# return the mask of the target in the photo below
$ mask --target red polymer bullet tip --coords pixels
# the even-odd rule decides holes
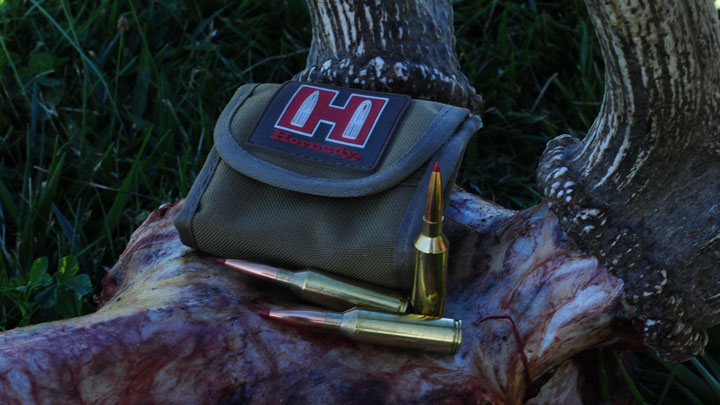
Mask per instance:
[[[217,258],[216,261],[222,264],[225,264],[226,260],[225,258]]]
[[[268,310],[263,310],[259,312],[259,315],[263,317],[269,317],[270,313],[270,311]]]
[[[433,172],[440,172],[440,167],[438,162],[435,162],[433,169]]]

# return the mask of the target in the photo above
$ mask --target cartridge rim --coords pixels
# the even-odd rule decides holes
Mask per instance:
[[[455,333],[453,343],[453,345],[451,349],[451,354],[456,354],[459,350],[460,346],[462,342],[462,320],[455,320]]]

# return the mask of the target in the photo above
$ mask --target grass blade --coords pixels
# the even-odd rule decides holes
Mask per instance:
[[[661,394],[658,400],[658,405],[661,405],[664,401],[669,390],[671,385],[675,382],[675,376],[677,372],[678,364],[676,364],[671,371],[665,383],[661,392]]]
[[[646,404],[646,402],[639,391],[635,383],[627,371],[625,367],[623,362],[617,354],[618,353],[613,353],[615,357],[616,361],[625,380],[632,394],[636,401],[640,404]]]
[[[147,131],[141,147],[136,154],[133,162],[117,194],[116,198],[107,214],[106,221],[107,228],[111,231],[116,229],[120,221],[120,217],[122,212],[125,207],[130,196],[130,187],[134,184],[136,177],[136,173],[140,163],[140,159],[148,142],[151,137],[152,130],[151,129]]]
[[[716,379],[720,376],[720,366],[707,351],[705,353],[701,355],[701,358],[707,363]]]
[[[80,46],[75,42],[55,19],[35,0],[30,0],[34,7],[36,7],[50,22],[60,33],[77,52],[90,69],[95,73],[105,89],[107,97],[112,105],[114,113],[119,116],[120,115],[113,97],[109,86],[101,72],[82,50]]]
[[[695,367],[708,384],[710,388],[714,391],[716,395],[718,400],[720,400],[720,384],[716,378],[707,370],[697,358],[690,359],[690,361]]]
[[[597,352],[598,360],[598,369],[599,369],[602,398],[603,403],[611,404],[611,398],[606,370],[604,359],[604,350],[598,348]]]
[[[714,402],[717,398],[716,398],[712,389],[708,385],[703,378],[695,373],[689,368],[683,364],[673,363],[667,362],[653,355],[650,356],[667,369],[671,371],[674,369],[676,370],[676,383],[679,387],[681,385],[688,389],[696,397],[704,401]]]
[[[14,202],[7,188],[0,178],[0,199],[4,205],[8,212],[10,219],[14,222],[17,227],[21,226],[20,212],[17,206]]]

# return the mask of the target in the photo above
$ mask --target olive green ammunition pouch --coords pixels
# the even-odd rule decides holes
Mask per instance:
[[[434,161],[439,163],[442,175],[444,198],[447,202],[465,147],[471,136],[481,125],[480,119],[462,108],[385,93],[369,92],[308,83],[288,82],[284,84],[251,84],[240,87],[222,113],[215,127],[214,146],[174,222],[183,243],[213,256],[254,261],[291,269],[309,268],[322,270],[393,288],[410,289],[413,282],[414,241],[421,229],[427,183]]]

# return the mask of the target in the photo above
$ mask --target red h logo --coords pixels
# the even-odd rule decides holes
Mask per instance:
[[[339,91],[307,85],[301,85],[290,99],[274,127],[304,136],[313,137],[321,123],[329,124],[331,128],[326,138],[327,141],[360,148],[364,148],[389,99],[387,98],[357,94],[353,94],[346,100],[345,105],[332,105]]]

